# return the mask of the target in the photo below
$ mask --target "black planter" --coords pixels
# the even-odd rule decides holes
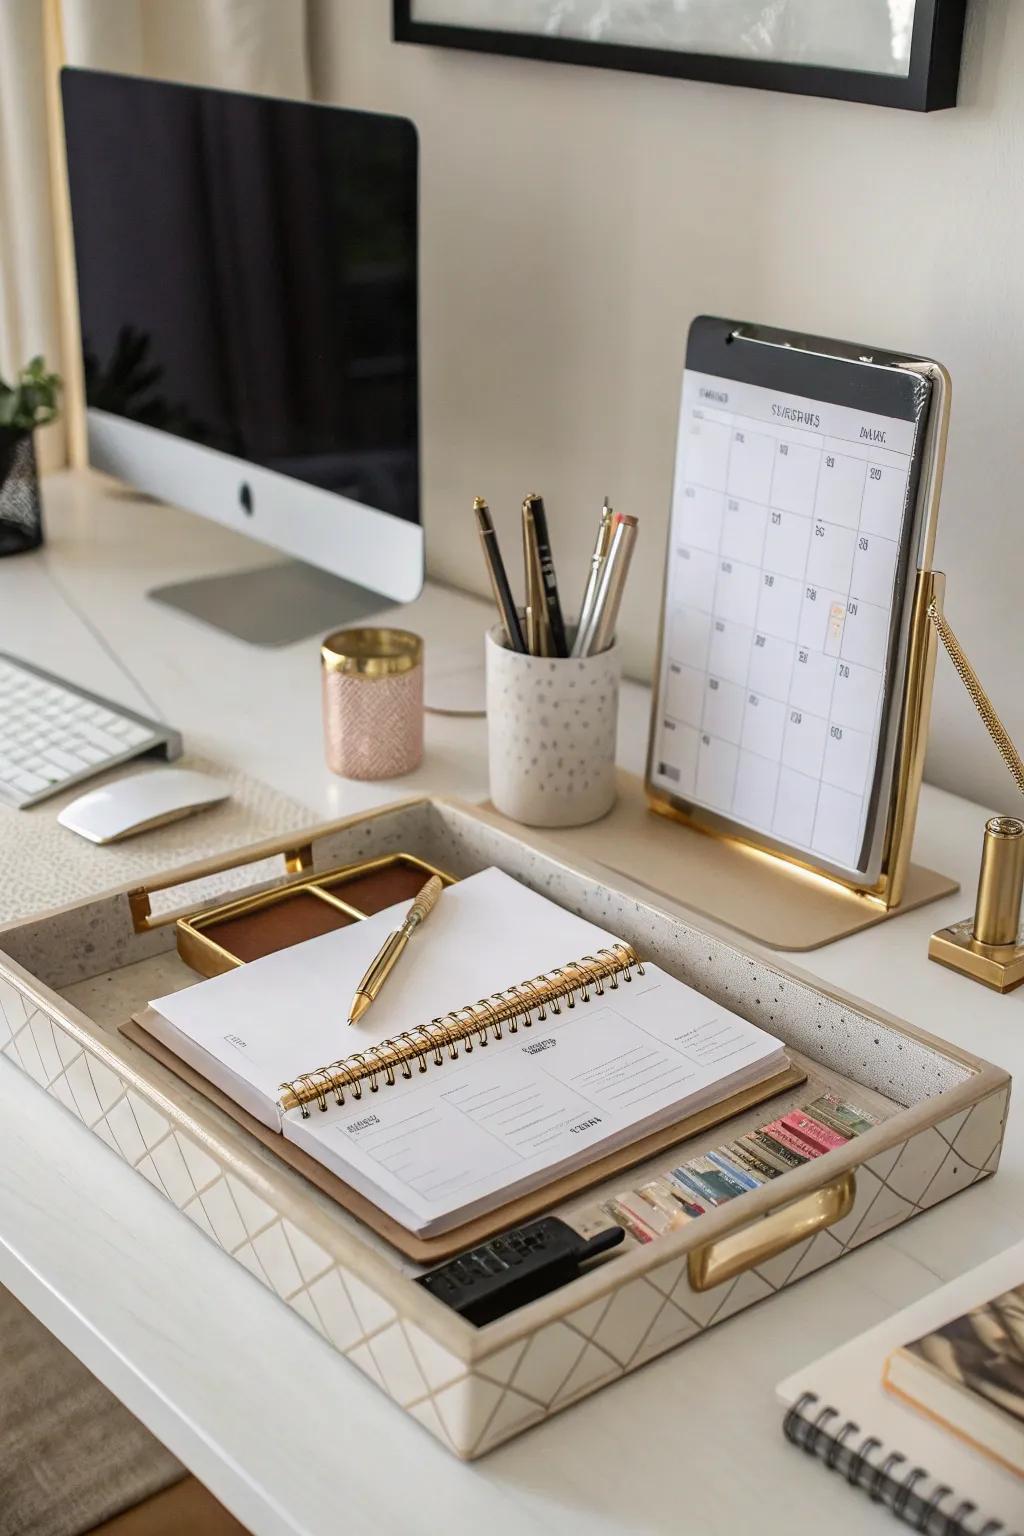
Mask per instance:
[[[0,426],[0,557],[37,548],[43,541],[42,517],[33,437],[33,433]]]

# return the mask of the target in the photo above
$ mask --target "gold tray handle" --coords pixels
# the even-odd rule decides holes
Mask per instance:
[[[707,1291],[774,1257],[789,1248],[842,1220],[852,1209],[856,1195],[855,1172],[849,1171],[832,1182],[750,1226],[695,1249],[688,1255],[688,1277],[691,1288],[698,1292]]]
[[[226,873],[280,855],[283,860],[283,875],[286,879],[306,874],[312,869],[314,832],[303,844],[296,845],[293,837],[284,841],[279,837],[264,841],[240,853],[234,852],[181,868],[126,892],[134,931],[139,934],[173,923],[186,911],[195,912],[225,901],[225,894],[211,895],[197,906],[177,908],[154,917],[152,913],[150,897],[153,893],[181,888],[183,901],[186,895],[185,887],[214,875]]]

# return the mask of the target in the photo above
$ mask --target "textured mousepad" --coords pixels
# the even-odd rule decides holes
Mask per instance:
[[[23,811],[0,804],[0,922],[6,922],[64,905],[118,886],[130,885],[178,866],[236,850],[277,834],[307,827],[318,819],[311,811],[256,780],[190,753],[171,765],[211,774],[229,783],[231,799],[180,821],[107,846],[94,845],[58,824],[57,817],[62,808],[86,791],[125,776],[168,766],[161,761],[136,760]],[[196,883],[195,890],[200,899],[230,894],[240,875],[234,869]],[[242,876],[247,886],[259,879],[259,866],[246,866]],[[268,877],[280,874],[280,857],[268,860]],[[159,911],[159,892],[153,897],[153,911]]]

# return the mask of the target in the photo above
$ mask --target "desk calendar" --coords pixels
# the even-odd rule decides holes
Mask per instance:
[[[926,563],[933,523],[919,497],[932,380],[912,364],[823,342],[703,319],[693,323],[684,377],[666,573],[662,642],[648,776],[648,790],[708,822],[866,888],[879,876],[895,774],[916,572]]]

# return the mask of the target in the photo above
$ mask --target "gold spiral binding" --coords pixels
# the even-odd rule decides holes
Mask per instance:
[[[570,1009],[605,994],[605,982],[612,991],[645,970],[632,946],[621,941],[611,946],[506,989],[387,1040],[281,1084],[279,1102],[284,1111],[300,1109],[303,1118],[308,1118],[310,1103],[326,1112],[329,1094],[339,1106],[344,1104],[346,1091],[358,1102],[366,1084],[372,1094],[396,1082],[396,1071],[407,1081],[415,1070],[426,1072],[431,1058],[436,1066],[458,1057],[460,1048],[469,1055],[476,1044],[484,1048],[490,1039],[501,1040],[504,1025],[511,1034],[547,1019],[547,1010],[558,1017],[563,1000]]]

